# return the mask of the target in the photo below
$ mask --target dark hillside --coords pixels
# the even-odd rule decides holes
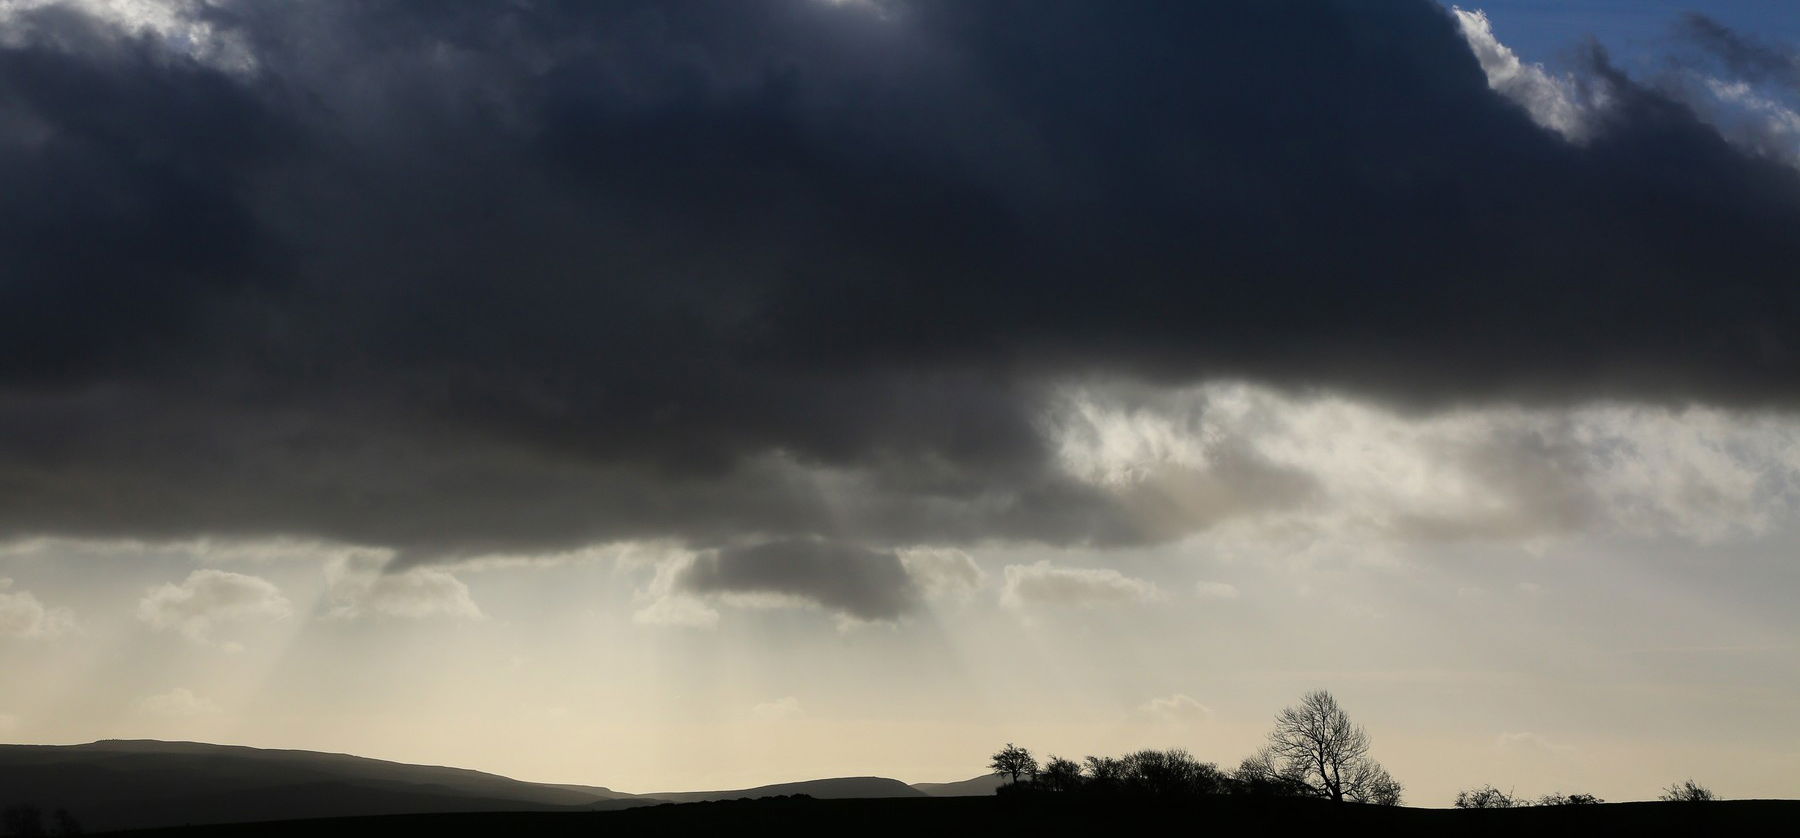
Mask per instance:
[[[611,812],[566,814],[500,813],[320,820],[157,830],[132,834],[144,838],[222,838],[326,836],[333,838],[427,834],[437,837],[513,835],[542,836],[748,834],[794,836],[918,836],[1008,834],[1094,836],[1136,834],[1149,830],[1276,836],[1297,835],[1442,836],[1508,836],[1524,838],[1571,835],[1693,836],[1784,835],[1800,818],[1800,801],[1731,801],[1703,804],[1634,803],[1492,811],[1471,811],[1336,805],[1310,799],[1218,799],[1171,805],[1077,804],[995,797],[944,798],[851,800],[765,799],[654,806]]]

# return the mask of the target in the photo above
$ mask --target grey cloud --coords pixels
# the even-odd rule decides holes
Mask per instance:
[[[819,541],[787,541],[724,549],[697,556],[676,580],[680,589],[699,594],[769,594],[800,598],[860,620],[872,621],[897,619],[917,609],[921,595],[898,556],[891,552],[870,550],[853,545]]]
[[[703,579],[722,587],[763,577],[725,561],[747,537],[798,545],[823,536],[876,549],[1001,539],[1078,545],[1165,541],[1259,509],[1304,507],[1317,491],[1299,474],[1226,450],[1205,469],[1171,465],[1132,496],[1063,471],[1040,422],[1058,382],[1095,375],[1173,385],[1228,375],[1289,387],[1325,386],[1415,408],[1519,400],[1558,405],[1599,395],[1788,407],[1800,391],[1800,301],[1790,276],[1800,254],[1800,174],[1733,146],[1670,96],[1625,77],[1596,55],[1588,72],[1619,96],[1583,146],[1569,144],[1495,93],[1450,15],[1434,3],[895,3],[882,6],[775,0],[737,3],[217,3],[194,8],[221,48],[194,50],[61,9],[18,17],[0,51],[0,536],[318,538],[398,551],[389,571],[483,553],[544,551],[627,538],[670,538],[720,552]],[[895,615],[906,605],[856,591],[878,562],[854,552],[794,561],[850,580],[778,582],[848,613]]]

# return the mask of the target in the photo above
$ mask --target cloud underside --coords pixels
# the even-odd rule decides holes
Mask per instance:
[[[1667,456],[1650,446],[1720,412],[1791,408],[1800,382],[1800,178],[1784,159],[1677,92],[1632,81],[1596,52],[1578,79],[1559,79],[1511,62],[1488,28],[1428,3],[893,3],[881,7],[785,0],[726,4],[572,3],[437,8],[336,3],[155,4],[121,18],[111,4],[21,4],[0,17],[0,452],[0,533],[146,539],[314,538],[396,552],[386,569],[344,558],[331,579],[338,613],[480,616],[459,580],[419,564],[630,539],[673,538],[701,552],[642,622],[709,626],[723,594],[798,597],[859,618],[886,619],[981,582],[979,567],[895,551],[999,541],[1108,545],[1167,542],[1220,526],[1278,519],[1376,538],[1528,538],[1601,526],[1711,535],[1758,526],[1773,485],[1742,464],[1792,431],[1777,418],[1733,423],[1736,443],[1692,439]],[[1733,59],[1744,82],[1780,86],[1766,56],[1690,21],[1686,43]],[[1369,465],[1331,441],[1345,418],[1401,459]],[[1067,578],[1008,577],[1020,597],[1054,597]],[[1686,457],[1668,481],[1632,482],[1657,457]]]

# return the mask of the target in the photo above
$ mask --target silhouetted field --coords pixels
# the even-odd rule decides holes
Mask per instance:
[[[236,838],[240,836],[512,836],[648,836],[714,834],[767,834],[781,836],[853,836],[1054,835],[1109,836],[1145,829],[1240,835],[1520,836],[1573,835],[1719,835],[1787,834],[1800,820],[1800,801],[1770,800],[1727,801],[1703,804],[1629,803],[1484,811],[1444,810],[1340,804],[1301,798],[1259,800],[1223,798],[1167,804],[1072,802],[989,797],[837,800],[763,799],[665,805],[611,812],[438,814],[326,819],[147,830],[110,834],[148,838]]]

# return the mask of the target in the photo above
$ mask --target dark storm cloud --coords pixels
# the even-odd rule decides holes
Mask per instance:
[[[1114,375],[1171,382],[1221,376],[1343,388],[1411,403],[1618,396],[1790,405],[1800,393],[1800,181],[1792,170],[1733,147],[1679,104],[1595,62],[1620,102],[1586,145],[1569,145],[1492,92],[1455,26],[1435,3],[846,3],[776,0],[752,3],[236,3],[207,8],[206,23],[254,59],[253,67],[185,56],[171,43],[56,10],[15,16],[0,61],[0,534],[301,534],[391,546],[420,559],[652,535],[720,545],[741,537],[849,539],[876,545],[1010,538],[1121,544],[1180,535],[1056,469],[1036,416],[1049,384],[1069,376]],[[1282,498],[1305,495],[1296,478],[1272,476]]]
[[[788,541],[727,549],[699,556],[683,571],[676,584],[684,590],[699,594],[756,593],[798,597],[862,620],[893,620],[916,609],[921,596],[898,557],[892,551],[876,551],[845,544],[814,541]]]

